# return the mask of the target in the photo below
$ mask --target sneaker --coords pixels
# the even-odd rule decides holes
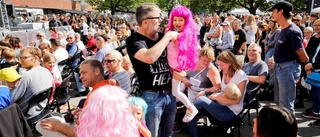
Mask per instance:
[[[315,115],[312,111],[311,113],[302,113],[302,117],[309,118],[309,119],[313,119],[317,120],[320,119],[320,115],[316,114]]]
[[[176,121],[175,123],[174,121],[174,124],[173,133],[177,133],[181,131],[186,124],[181,122]]]
[[[314,127],[320,127],[320,120],[316,120],[316,121],[310,123],[311,126]]]
[[[192,108],[187,108],[186,114],[185,114],[183,118],[183,122],[187,123],[191,121],[196,115],[198,112],[198,111],[195,106],[190,107]]]

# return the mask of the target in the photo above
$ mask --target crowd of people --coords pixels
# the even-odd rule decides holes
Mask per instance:
[[[301,116],[317,120],[310,124],[315,127],[320,127],[320,100],[318,95],[320,88],[314,85],[306,89],[300,81],[312,73],[319,73],[320,27],[320,21],[317,14],[307,15],[292,14],[293,8],[291,3],[283,1],[273,5],[269,10],[272,15],[247,15],[239,16],[233,15],[219,16],[215,14],[193,14],[191,10],[184,6],[177,6],[172,9],[169,17],[162,17],[160,8],[156,4],[150,3],[143,3],[138,6],[135,14],[130,14],[130,19],[99,15],[51,15],[50,21],[46,15],[37,21],[48,23],[50,27],[50,38],[46,38],[44,32],[38,31],[30,45],[22,45],[21,38],[8,34],[5,39],[0,42],[1,53],[0,72],[0,78],[3,85],[0,89],[0,110],[16,102],[22,110],[27,120],[38,116],[48,104],[44,101],[37,104],[29,104],[29,100],[39,92],[52,87],[53,91],[63,83],[63,75],[65,69],[74,69],[73,74],[78,92],[77,97],[82,96],[87,97],[79,102],[79,109],[76,114],[76,125],[69,125],[63,118],[53,116],[42,120],[34,127],[44,136],[134,136],[155,137],[160,136],[167,137],[171,136],[181,121],[189,124],[190,136],[198,137],[197,124],[198,119],[203,116],[212,117],[218,121],[227,122],[234,120],[243,109],[245,100],[252,100],[261,92],[260,88],[265,85],[272,89],[275,102],[278,106],[267,106],[262,108],[254,122],[253,132],[256,137],[271,137],[284,135],[293,137],[297,135],[297,123],[294,116],[295,108],[304,107],[303,99],[309,89],[313,95],[313,106],[305,111]],[[132,97],[132,80],[134,77],[138,79],[142,97]],[[176,99],[182,102],[187,108],[183,117],[176,117],[177,103]],[[62,31],[56,31],[58,26],[66,26]],[[299,100],[295,102],[297,93]]]

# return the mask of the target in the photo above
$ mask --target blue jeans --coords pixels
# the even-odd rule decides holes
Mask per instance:
[[[191,137],[196,137],[198,136],[197,125],[198,117],[205,116],[209,115],[218,120],[221,121],[225,122],[230,121],[236,118],[236,116],[227,106],[223,106],[216,102],[211,100],[205,96],[202,96],[198,98],[193,102],[195,106],[198,110],[199,111],[195,118],[193,119],[189,122],[190,134]]]
[[[317,114],[320,114],[320,88],[315,86],[312,86],[311,90],[313,98],[313,112]]]
[[[295,60],[293,61],[289,61],[275,64],[275,78],[274,97],[275,103],[276,103],[288,109],[293,112],[294,112],[294,102],[296,95],[296,83],[298,80],[301,72],[301,68],[299,63]]]
[[[164,93],[161,91],[153,92],[155,91],[144,91],[142,94],[142,98],[145,100],[148,105],[146,116],[146,124],[150,131],[152,135],[152,137],[158,137],[158,134],[159,126],[161,126],[160,129],[161,129],[159,137],[171,137],[173,132],[172,133],[175,118],[176,110],[176,100],[173,96],[171,92],[171,91]]]
[[[273,56],[274,52],[274,47],[270,47],[267,52],[265,56],[265,60],[264,60],[268,65],[268,59]]]
[[[79,73],[74,72],[74,75],[77,87],[79,92],[84,92],[86,89],[82,83],[80,81],[80,77]]]

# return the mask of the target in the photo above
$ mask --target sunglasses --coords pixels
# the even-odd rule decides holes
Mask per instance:
[[[291,21],[299,21],[301,20],[294,19]]]
[[[161,16],[157,17],[148,17],[143,20],[152,19],[159,19],[157,20],[161,19]]]
[[[105,60],[105,62],[110,63],[111,63],[116,60],[113,60],[115,59],[111,60]]]
[[[68,37],[67,39],[66,37],[66,40],[73,39],[72,37]]]
[[[44,37],[41,35],[35,35],[38,37]]]

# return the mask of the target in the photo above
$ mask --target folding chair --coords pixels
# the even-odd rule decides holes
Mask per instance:
[[[260,84],[259,86],[252,90],[253,91],[246,92],[246,93],[244,101],[244,105],[243,107],[245,111],[244,112],[244,116],[243,116],[244,118],[247,114],[248,116],[248,121],[250,126],[252,126],[250,114],[250,110],[252,109],[256,110],[256,113],[257,115],[260,107],[260,104],[257,98],[256,97],[257,94],[260,90]]]
[[[52,87],[49,88],[38,93],[32,97],[29,101],[28,109],[26,110],[29,110],[32,104],[33,105],[38,104],[43,101],[48,100],[47,103],[46,107],[44,108],[39,108],[44,110],[38,115],[32,118],[27,120],[28,123],[31,128],[34,129],[35,124],[39,122],[41,120],[47,117],[51,114],[51,111],[48,109],[47,104],[48,106],[50,96],[52,91]]]
[[[243,108],[240,112],[236,117],[234,120],[226,122],[223,122],[216,119],[209,115],[208,118],[210,122],[209,128],[210,127],[221,127],[225,129],[226,130],[230,129],[230,133],[233,137],[233,134],[232,134],[235,128],[239,129],[238,130],[238,133],[239,137],[241,137],[240,128],[243,124],[243,117],[244,119],[245,115],[243,115],[243,113],[245,109]]]
[[[69,86],[70,78],[71,78],[73,73],[70,73],[68,77],[64,78],[64,79],[61,84],[61,86],[57,87],[53,95],[53,100],[49,105],[50,110],[53,111],[54,111],[56,108],[58,113],[61,113],[60,106],[61,106],[67,103],[68,107],[68,113],[72,114],[71,113],[71,109],[70,106],[69,101],[71,97],[68,93],[69,91]]]

